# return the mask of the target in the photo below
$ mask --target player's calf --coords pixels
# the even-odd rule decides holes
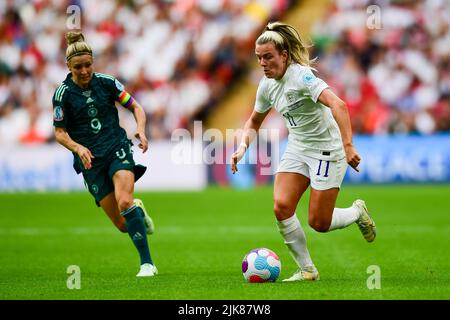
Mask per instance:
[[[147,212],[141,199],[134,199],[134,204],[142,209],[144,221],[146,228],[146,233],[150,235],[154,233],[155,228],[154,223],[152,219]]]

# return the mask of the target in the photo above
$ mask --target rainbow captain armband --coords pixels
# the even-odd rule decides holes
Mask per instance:
[[[122,92],[119,96],[117,100],[123,107],[128,108],[132,104],[134,100],[132,96],[127,92],[126,91],[122,91]]]

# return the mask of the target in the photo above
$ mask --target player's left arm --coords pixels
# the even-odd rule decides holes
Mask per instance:
[[[140,142],[138,146],[141,148],[143,153],[145,153],[148,149],[148,140],[145,134],[146,119],[146,115],[144,110],[140,104],[135,100],[133,100],[133,101],[128,108],[133,114],[136,121],[137,125],[136,131],[134,135]]]
[[[148,148],[148,141],[145,135],[146,116],[144,111],[142,107],[127,91],[123,90],[119,95],[117,100],[122,106],[126,108],[131,112],[132,112],[136,121],[137,125],[136,131],[134,135],[140,142],[138,146],[142,149],[144,154]],[[123,87],[120,83],[119,88],[123,89]]]
[[[134,135],[140,142],[138,146],[144,154],[148,149],[148,140],[145,134],[146,119],[146,115],[144,110],[140,104],[126,91],[122,83],[121,83],[115,78],[114,83],[110,82],[107,82],[111,87],[113,91],[116,95],[116,101],[125,108],[132,112],[136,121],[137,125],[136,131]]]
[[[361,160],[360,156],[357,151],[353,144],[352,139],[352,130],[351,125],[350,118],[347,107],[344,101],[339,98],[333,91],[326,87],[319,96],[318,101],[332,110],[332,114],[338,125],[340,130],[343,143],[347,159],[347,163],[355,170],[359,172],[358,168],[357,168]]]

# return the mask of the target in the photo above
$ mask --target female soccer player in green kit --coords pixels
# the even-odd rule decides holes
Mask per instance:
[[[311,185],[308,219],[309,225],[318,232],[326,232],[346,227],[355,222],[367,241],[372,242],[376,235],[375,223],[369,215],[364,201],[356,200],[350,208],[335,208],[337,196],[348,165],[357,171],[361,159],[352,142],[352,133],[349,116],[345,103],[330,90],[327,84],[312,73],[307,48],[295,29],[291,26],[280,22],[270,23],[256,41],[255,52],[265,75],[261,80],[257,91],[254,111],[245,124],[241,145],[231,158],[231,169],[234,174],[237,170],[237,162],[242,159],[253,137],[250,132],[258,131],[272,106],[284,117],[289,132],[287,148],[282,157],[274,182],[274,210],[279,230],[291,254],[300,268],[294,275],[284,281],[318,280],[319,274],[308,251],[304,232],[295,211],[298,203],[307,188]]]
[[[66,37],[68,46],[66,52],[66,62],[70,72],[55,92],[52,100],[56,141],[74,153],[74,169],[83,175],[85,183],[96,202],[105,212],[117,228],[122,232],[127,232],[139,253],[141,266],[137,277],[148,277],[156,275],[158,271],[151,258],[147,236],[154,232],[154,224],[144,208],[142,201],[133,197],[135,181],[141,177],[145,171],[146,167],[135,164],[132,153],[132,143],[127,137],[126,132],[119,124],[118,112],[115,105],[116,101],[133,113],[138,126],[134,135],[140,141],[139,148],[145,153],[148,148],[148,141],[145,134],[146,117],[143,108],[129,94],[121,83],[112,76],[94,72],[92,49],[84,40],[83,34],[78,32],[67,32]]]

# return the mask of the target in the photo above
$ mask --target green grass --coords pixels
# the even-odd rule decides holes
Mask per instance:
[[[338,200],[338,206],[347,207],[357,198],[364,198],[377,224],[378,236],[374,243],[366,244],[355,224],[345,229],[323,234],[313,231],[306,223],[307,194],[303,199],[297,211],[305,229],[311,254],[321,274],[319,282],[250,284],[245,282],[241,273],[241,260],[248,251],[257,247],[269,247],[280,256],[282,267],[281,278],[289,276],[297,269],[277,230],[272,211],[272,187],[244,191],[222,188],[210,188],[201,192],[139,193],[156,224],[156,233],[150,237],[151,254],[161,274],[153,278],[137,279],[138,256],[127,234],[119,233],[87,193],[0,194],[0,299],[200,299],[204,300],[281,299],[449,299],[450,267],[449,251],[450,237],[450,185],[398,186],[344,186]],[[81,268],[81,290],[69,290],[65,284],[68,278],[67,267],[75,264]],[[381,289],[367,289],[367,268],[372,265],[380,266],[381,274]]]

